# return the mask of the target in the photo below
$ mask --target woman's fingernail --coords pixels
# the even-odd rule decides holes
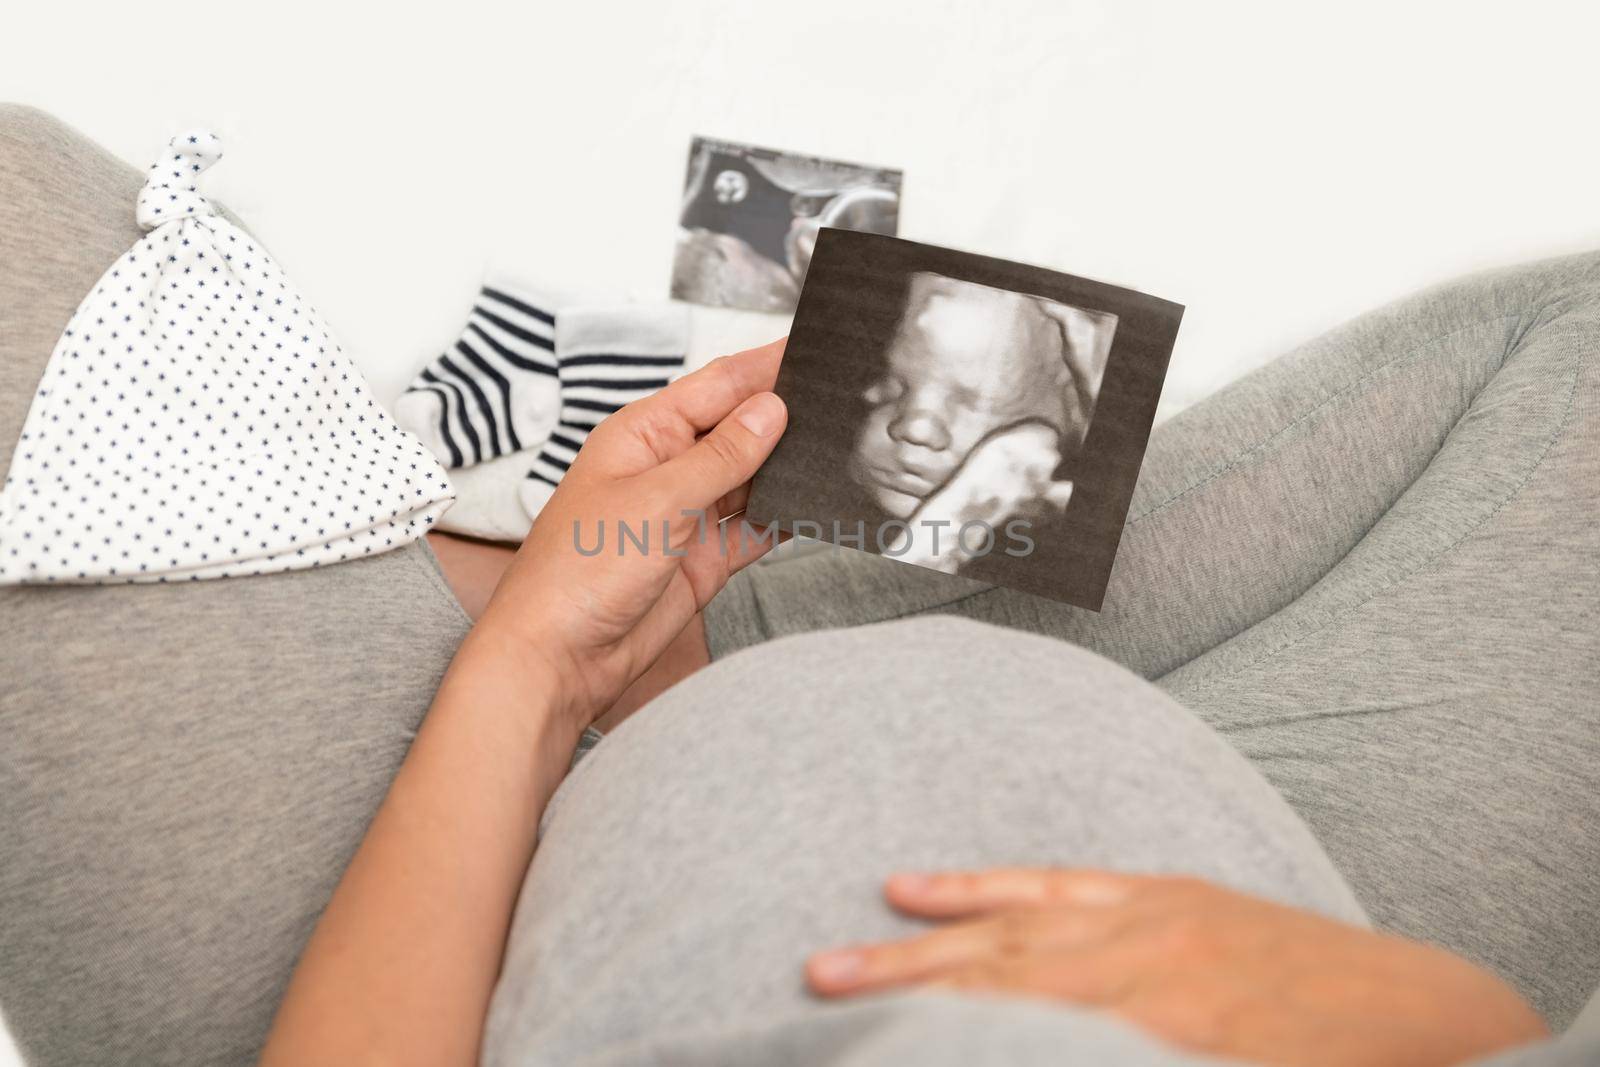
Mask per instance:
[[[917,873],[901,873],[890,876],[890,886],[894,891],[910,895],[924,895],[933,888],[933,879],[928,875]]]
[[[736,413],[736,418],[749,431],[759,437],[768,436],[776,432],[783,419],[784,407],[782,401],[774,394],[769,392],[756,395],[743,403]]]
[[[847,983],[859,977],[863,969],[863,960],[860,953],[849,950],[822,954],[811,958],[810,969],[813,978],[824,983],[835,984]]]

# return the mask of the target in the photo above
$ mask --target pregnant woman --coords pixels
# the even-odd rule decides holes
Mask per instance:
[[[1600,711],[1595,706],[1600,257],[1589,254],[1465,280],[1381,310],[1302,348],[1158,429],[1100,616],[847,551],[748,567],[771,543],[750,535],[700,541],[685,508],[733,517],[787,418],[772,389],[782,344],[726,358],[609,418],[592,435],[504,573],[465,550],[453,594],[423,544],[323,569],[168,586],[0,589],[7,688],[0,700],[0,1007],[36,1062],[496,1063],[1157,1064],[1572,1064],[1592,1062],[1600,1042],[1582,1023],[1557,1039],[1600,981]],[[47,118],[0,114],[0,195],[3,449],[13,441],[51,345],[84,290],[130,242],[124,212],[140,180]],[[673,552],[578,552],[619,520],[671,532]],[[608,734],[573,766],[582,735],[598,721]],[[460,604],[484,604],[469,631]]]

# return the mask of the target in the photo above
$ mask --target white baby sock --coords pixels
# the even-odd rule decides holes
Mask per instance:
[[[687,313],[681,306],[665,305],[617,305],[562,309],[557,320],[556,346],[560,391],[560,417],[521,485],[520,500],[530,519],[536,517],[571,464],[591,430],[610,413],[665,386],[682,369],[687,345]]]
[[[539,447],[555,425],[560,400],[554,336],[557,298],[502,279],[493,279],[482,288],[464,332],[452,348],[427,365],[395,404],[396,422],[419,438],[447,467],[462,468],[515,452]]]

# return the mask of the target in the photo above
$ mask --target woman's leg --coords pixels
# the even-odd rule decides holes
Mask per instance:
[[[822,1005],[803,994],[800,967],[807,954],[833,944],[895,936],[916,927],[882,905],[881,882],[892,870],[1007,865],[1098,865],[1130,870],[1186,872],[1360,923],[1362,916],[1349,891],[1298,818],[1230,746],[1155,688],[1099,656],[1061,643],[953,619],[924,619],[846,632],[812,634],[766,645],[702,670],[621,726],[581,764],[554,799],[521,900],[487,1031],[486,1063],[568,1063],[609,1052],[643,1062],[825,1062],[832,1056],[825,1035],[854,1009]],[[1017,1035],[1009,1015],[979,1016],[966,1039],[989,1041],[987,1063]],[[1098,1041],[1096,1025],[1062,1011],[1068,1022]],[[941,1040],[930,1018],[924,1040]]]
[[[1481,275],[1432,289],[1357,319],[1266,366],[1163,425],[1152,435],[1103,609],[1099,614],[848,550],[834,550],[754,569],[736,579],[707,611],[707,634],[713,657],[783,634],[880,621],[928,612],[956,614],[1062,638],[1094,649],[1147,677],[1157,678],[1293,603],[1346,557],[1428,467],[1459,422],[1486,417],[1473,401],[1552,317],[1547,308],[1567,302],[1595,306],[1600,257],[1590,254]]]
[[[0,1004],[29,1064],[253,1062],[299,950],[377,808],[467,624],[421,544],[362,561],[272,576],[162,585],[0,587]],[[0,469],[5,467],[51,350],[74,308],[107,267],[139,237],[132,206],[144,177],[60,123],[33,109],[2,106],[0,124]]]
[[[1442,943],[1512,979],[1557,1026],[1567,1022],[1600,980],[1600,509],[1600,260],[1590,255],[1503,277],[1485,302],[1514,289],[1529,300],[1509,353],[1490,381],[1475,393],[1424,470],[1330,572],[1291,604],[1165,677],[1158,684],[1220,731],[1264,773],[1309,823],[1378,924]]]

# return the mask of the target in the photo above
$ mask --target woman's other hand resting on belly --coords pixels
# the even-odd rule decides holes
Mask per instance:
[[[784,346],[779,342],[715,362],[607,418],[594,432],[537,521],[457,655],[398,775],[303,953],[263,1051],[263,1064],[476,1064],[482,1027],[502,955],[516,895],[531,857],[541,814],[570,762],[579,734],[650,666],[733,574],[773,544],[736,522],[719,537],[719,520],[743,511],[751,476],[770,453],[787,422],[784,404],[771,392]]]
[[[1171,1043],[1206,1054],[1283,1067],[1445,1067],[1548,1036],[1540,1016],[1497,977],[1441,949],[1381,934],[1192,879],[1127,875],[1099,871],[1019,869],[891,877],[885,888],[889,903],[906,914],[947,924],[908,940],[821,952],[807,963],[808,984],[823,997],[842,997],[914,987],[1054,999],[1113,1013]]]

